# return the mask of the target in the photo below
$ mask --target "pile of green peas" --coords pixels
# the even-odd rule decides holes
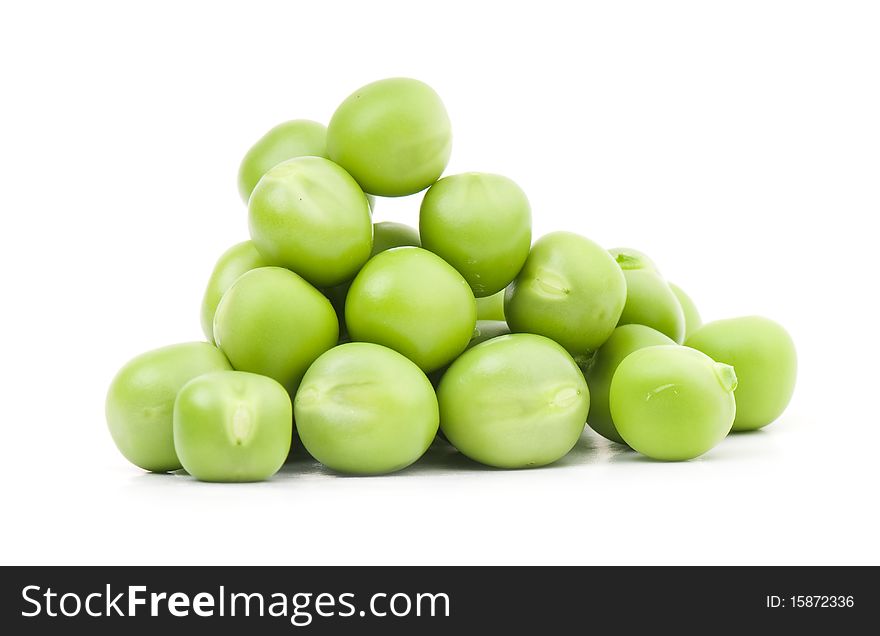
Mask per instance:
[[[306,119],[285,122],[268,131],[244,156],[238,186],[247,205],[250,238],[220,255],[207,284],[200,317],[207,341],[178,344],[142,354],[127,363],[112,380],[106,400],[107,423],[115,443],[127,460],[150,472],[183,470],[203,481],[255,481],[269,478],[285,464],[295,438],[328,469],[351,474],[385,474],[413,464],[438,437],[478,463],[501,468],[523,468],[553,464],[573,448],[587,425],[604,437],[654,459],[676,461],[699,457],[734,431],[759,429],[778,418],[793,395],[797,358],[791,338],[779,324],[762,317],[740,317],[702,325],[695,303],[679,288],[666,280],[648,256],[629,248],[607,250],[583,236],[557,231],[532,241],[531,206],[523,190],[507,176],[476,172],[444,176],[453,140],[447,111],[434,89],[415,79],[391,78],[365,85],[342,102],[326,126]],[[417,229],[400,223],[371,222],[376,198],[406,196],[424,191]]]

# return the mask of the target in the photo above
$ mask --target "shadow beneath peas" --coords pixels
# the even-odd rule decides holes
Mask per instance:
[[[498,468],[481,464],[464,455],[442,437],[437,436],[424,455],[413,464],[402,470],[385,475],[353,475],[335,472],[325,467],[309,455],[301,445],[292,450],[289,458],[277,475],[282,478],[300,475],[317,475],[350,479],[407,477],[421,475],[449,475],[469,472],[482,473],[503,473],[511,470],[522,471],[556,470],[592,464],[603,464],[611,461],[628,460],[638,460],[639,455],[626,446],[611,442],[597,435],[585,431],[568,454],[550,465],[517,469]]]
[[[628,447],[615,444],[585,432],[568,454],[551,464],[544,466],[510,469],[487,466],[470,459],[456,449],[447,441],[438,437],[420,460],[411,466],[397,474],[446,474],[466,472],[492,472],[501,473],[513,470],[520,471],[558,470],[565,468],[607,461],[610,456],[622,452],[631,452]]]
[[[730,437],[746,438],[754,436],[759,437],[767,435],[768,431],[764,427],[759,429],[747,430],[743,430],[739,431],[733,430],[727,435]]]

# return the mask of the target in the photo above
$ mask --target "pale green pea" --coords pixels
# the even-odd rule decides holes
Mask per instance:
[[[363,86],[345,99],[332,116],[327,130],[327,149],[329,157],[348,171],[368,194],[393,197],[412,194],[427,188],[439,178],[447,164],[451,153],[452,139],[451,127],[445,107],[436,92],[421,81],[405,78],[389,78]]]
[[[284,122],[274,127],[259,139],[246,153],[240,165],[238,176],[238,186],[241,197],[247,203],[252,192],[261,177],[273,167],[288,159],[304,156],[317,156],[326,157],[326,126],[317,122],[302,119]]]
[[[593,241],[569,232],[555,232],[539,238],[533,246],[522,270],[506,290],[504,312],[512,332],[523,332],[543,335],[559,343],[573,356],[580,358],[595,350],[609,337],[617,324],[626,302],[626,282],[623,274],[612,256]]]
[[[642,348],[630,354],[619,364],[612,378],[609,395],[610,411],[616,429],[625,442],[635,450],[651,458],[669,461],[688,460],[704,454],[724,439],[730,430],[736,413],[734,394],[737,384],[737,377],[733,367],[713,360],[697,350],[676,345],[661,345]]]
[[[228,359],[214,346],[203,341],[171,345],[144,353],[127,362],[112,380],[106,398],[106,419],[110,433],[119,450],[129,461],[145,470],[156,472],[165,472],[181,469],[181,464],[174,448],[172,415],[174,401],[179,389],[193,378],[208,372],[231,369]]]
[[[425,194],[420,208],[419,230],[423,246],[440,256],[458,270],[468,282],[477,298],[489,296],[505,288],[520,270],[528,255],[531,242],[531,208],[526,195],[516,183],[501,175],[472,172],[445,177],[433,184]]]
[[[405,224],[394,222],[378,222],[373,224],[373,243],[370,257],[374,256],[379,253],[396,247],[409,246],[420,247],[420,239],[417,229]],[[338,285],[320,290],[330,300],[337,314],[340,326],[340,341],[348,341],[348,335],[344,317],[345,300],[352,281],[347,281]]]
[[[174,445],[183,468],[197,480],[219,482],[247,482],[268,479],[281,468],[290,451],[292,432],[292,406],[287,390],[277,382],[265,376],[237,371],[218,371],[196,377],[181,388],[174,403],[173,418]]]
[[[443,376],[438,389],[442,432],[459,451],[474,460],[492,466],[506,468],[522,468],[546,465],[564,456],[575,444],[583,431],[589,407],[589,392],[583,376],[571,356],[555,342],[541,336],[529,334],[511,334],[493,338],[469,349],[452,364]]]
[[[589,387],[591,402],[588,423],[593,430],[610,440],[624,445],[625,442],[616,428],[610,411],[609,398],[610,387],[614,373],[619,365],[630,353],[647,346],[676,344],[669,337],[651,328],[642,325],[632,324],[617,327],[609,338],[595,353],[587,365],[585,376]]]
[[[629,248],[614,248],[608,252],[613,256],[623,272],[626,281],[627,291],[626,303],[617,325],[638,324],[645,325],[663,333],[680,345],[685,338],[685,317],[681,306],[673,291],[660,274],[654,262],[642,252]]]
[[[215,312],[222,296],[235,281],[244,273],[253,269],[271,265],[258,251],[252,241],[244,241],[233,246],[221,255],[214,267],[204,293],[201,308],[201,323],[202,329],[208,340],[213,343],[213,324]]]
[[[350,280],[369,258],[372,246],[372,223],[367,199],[351,176],[331,161],[318,157],[298,157],[278,164],[266,173],[256,186],[249,201],[249,226],[252,240],[263,257],[273,264],[283,266],[297,273],[315,286],[328,287]]]
[[[426,372],[431,372],[447,364],[464,350],[473,334],[476,318],[476,304],[470,287],[457,271],[435,254],[416,247],[399,247],[381,253],[370,259],[354,280],[346,297],[345,316],[351,340],[378,343],[402,353]]]
[[[321,354],[335,345],[338,338],[338,323],[331,303],[317,290],[295,273],[279,267],[265,267],[252,270],[240,276],[223,296],[215,314],[214,330],[215,340],[235,369],[268,376],[281,383],[292,395],[310,364]]]
[[[478,320],[505,321],[504,308],[504,302],[505,290],[501,290],[495,294],[485,297],[476,298],[477,308],[477,316]]]
[[[427,449],[437,432],[439,417],[436,395],[426,376],[414,363],[395,351],[373,343],[353,342],[338,346],[319,357],[307,372],[294,400],[294,408],[299,436],[309,453],[327,467],[340,472],[359,474],[384,474],[402,469],[416,461]]]
[[[705,353],[716,361],[734,365],[739,381],[735,396],[737,412],[733,427],[735,431],[754,430],[770,424],[781,415],[789,403],[795,388],[797,372],[797,354],[791,337],[781,325],[764,317],[750,316],[716,321],[702,326],[689,337],[686,344]]]
[[[668,282],[669,286],[678,300],[683,312],[685,321],[685,340],[702,325],[702,320],[696,304],[686,292],[674,283]]]

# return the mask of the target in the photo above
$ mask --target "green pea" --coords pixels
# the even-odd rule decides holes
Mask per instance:
[[[308,120],[291,120],[275,126],[259,139],[246,153],[240,165],[238,176],[238,186],[241,197],[247,203],[253,190],[263,175],[276,165],[291,158],[306,156],[326,157],[326,127],[322,124]]]
[[[340,167],[327,159],[316,157],[301,157],[282,162],[267,172],[254,189],[249,202],[249,221],[251,237],[260,253],[272,263],[292,270],[316,286],[328,287],[351,279],[369,258],[372,245],[372,225],[368,202],[355,181]]]
[[[292,405],[286,389],[269,377],[238,371],[219,371],[199,376],[186,384],[177,395],[173,411],[173,435],[176,450],[184,469],[197,480],[217,482],[247,482],[264,480],[275,474],[285,462],[291,445],[292,429]]]
[[[439,179],[426,193],[420,208],[419,229],[424,247],[440,256],[458,270],[468,282],[477,297],[489,296],[505,288],[519,272],[528,255],[531,242],[531,209],[525,194],[514,181],[500,175],[483,173],[466,173]]]
[[[690,297],[679,287],[669,281],[669,286],[675,295],[683,311],[685,322],[685,340],[697,329],[702,325],[702,320],[696,305]]]
[[[221,255],[216,264],[210,277],[203,297],[201,309],[201,327],[209,342],[213,342],[213,328],[214,314],[224,292],[234,283],[237,278],[246,272],[256,268],[270,265],[257,250],[252,241],[244,241],[233,246]]]
[[[695,349],[674,345],[661,345],[642,348],[630,354],[619,364],[611,382],[609,400],[614,425],[625,442],[638,452],[655,459],[673,461],[692,459],[705,453],[723,440],[730,430],[735,417],[736,405],[733,392],[737,385],[737,377],[733,367],[715,361]]]
[[[410,246],[421,247],[421,242],[419,232],[414,228],[406,224],[394,222],[378,222],[373,224],[373,245],[371,253],[371,257],[381,252],[386,251],[395,247]]]
[[[353,342],[336,347],[319,357],[306,374],[293,403],[299,436],[309,453],[327,467],[340,472],[360,474],[382,474],[402,469],[411,464],[424,454],[437,432],[439,416],[436,396],[426,376],[414,363],[395,351],[373,343]]]
[[[489,320],[477,320],[472,337],[466,348],[469,349],[487,340],[511,333],[509,327],[505,321]]]
[[[504,311],[511,331],[541,334],[554,340],[576,357],[584,356],[602,345],[616,326],[626,301],[626,282],[622,272],[608,252],[590,240],[570,232],[556,232],[546,235],[536,241],[520,273],[506,290]]]
[[[653,271],[659,274],[659,270],[653,260],[644,253],[634,249],[625,247],[619,247],[608,250],[623,271],[645,269]]]
[[[636,324],[618,326],[603,345],[597,350],[587,366],[585,375],[590,392],[591,402],[588,423],[594,431],[608,439],[621,444],[626,444],[615,426],[610,412],[609,397],[610,386],[615,372],[620,363],[631,353],[647,346],[676,344],[669,337],[649,327]]]
[[[651,259],[641,252],[628,248],[616,248],[609,251],[622,269],[626,281],[627,291],[626,303],[618,323],[619,325],[634,324],[645,325],[663,333],[679,344],[683,342],[685,334],[685,317],[680,304],[671,288],[662,277]]]
[[[215,316],[214,329],[215,340],[235,369],[265,375],[277,381],[293,394],[307,368],[320,355],[335,345],[338,337],[338,323],[331,303],[317,290],[296,274],[280,267],[265,267],[252,270],[239,277],[222,297]]]
[[[774,321],[758,316],[751,316],[715,321],[702,326],[689,337],[686,344],[701,351],[716,360],[734,366],[739,382],[736,392],[736,418],[733,425],[735,431],[754,430],[772,423],[783,413],[793,395],[797,372],[797,357],[794,343],[785,329]]]
[[[366,192],[376,195],[394,197],[412,194],[425,189],[438,179],[447,165],[451,152],[452,138],[451,127],[445,107],[435,91],[420,81],[404,78],[391,78],[369,84],[352,93],[335,111],[328,126],[327,137],[328,156],[351,174]]]
[[[106,399],[106,418],[110,433],[119,450],[130,462],[147,471],[166,472],[181,469],[181,464],[174,449],[172,416],[173,404],[179,389],[193,378],[205,373],[232,368],[225,356],[213,345],[201,341],[168,346],[147,352],[129,361],[116,375],[110,385]]]
[[[442,432],[459,451],[475,461],[500,468],[522,468],[546,465],[564,456],[575,444],[583,431],[589,407],[589,392],[582,374],[573,360],[561,346],[544,337],[530,334],[512,334],[493,338],[471,348],[455,361],[444,374],[438,389]]]
[[[352,340],[378,343],[402,353],[427,373],[446,365],[463,351],[472,336],[476,320],[476,304],[470,287],[457,271],[435,254],[416,247],[400,247],[381,253],[370,259],[354,280],[346,298],[345,311],[346,324]]]
[[[379,253],[396,247],[407,246],[420,246],[420,238],[417,230],[406,224],[393,222],[378,222],[373,224],[373,241],[371,257]],[[344,319],[344,309],[346,297],[352,281],[347,281],[338,285],[320,290],[328,298],[336,311],[340,326],[340,336],[347,336],[347,329]]]
[[[504,301],[505,291],[501,290],[495,294],[484,297],[476,298],[477,308],[477,319],[482,320],[505,321],[504,308]]]
[[[663,333],[680,345],[684,340],[685,332],[685,317],[680,304],[669,285],[656,272],[649,270],[624,270],[627,289],[627,297],[625,306],[618,323],[619,325],[634,324],[645,325]]]

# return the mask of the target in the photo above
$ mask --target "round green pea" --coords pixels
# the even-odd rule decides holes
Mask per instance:
[[[141,354],[124,365],[111,382],[105,404],[106,418],[110,433],[119,450],[130,462],[147,471],[166,472],[181,469],[181,464],[174,447],[172,412],[175,398],[180,388],[195,377],[208,372],[231,369],[230,365],[223,353],[211,344],[202,341],[168,346]]]
[[[264,480],[275,474],[284,463],[290,450],[292,434],[292,405],[287,391],[277,382],[265,376],[237,371],[219,371],[199,376],[182,387],[174,403],[173,416],[174,445],[183,468],[197,480],[217,482],[247,482]]]
[[[790,336],[782,326],[766,317],[750,316],[723,320],[708,323],[697,330],[687,339],[687,345],[701,351],[717,361],[732,365],[736,370],[739,383],[736,392],[736,418],[733,425],[735,431],[755,430],[772,423],[783,413],[793,395],[797,372],[797,357],[794,344]]]
[[[340,472],[359,474],[382,474],[399,470],[415,462],[429,447],[438,429],[439,416],[436,396],[426,376],[415,364],[399,353],[380,345],[362,342],[354,342],[338,346],[319,357],[307,372],[294,400],[294,410],[298,433],[303,444],[312,456],[327,467]]]
[[[628,248],[615,248],[609,251],[615,259],[625,276],[627,288],[626,304],[618,322],[619,325],[634,324],[645,325],[663,333],[680,345],[685,339],[685,317],[681,306],[673,291],[662,277],[651,259],[641,252]]]
[[[644,269],[640,270],[623,270],[627,288],[626,303],[618,323],[619,325],[634,324],[645,325],[663,333],[680,345],[685,339],[685,317],[680,303],[666,281],[652,270]]]
[[[584,377],[572,358],[562,347],[547,338],[531,334],[511,334],[493,338],[471,348],[456,360],[445,373],[438,388],[441,429],[448,440],[463,454],[480,463],[503,468],[523,468],[550,464],[567,454],[575,444],[583,431],[589,408],[589,392]]]
[[[555,232],[543,236],[535,242],[521,271],[505,292],[504,312],[512,332],[525,332],[543,335],[559,343],[572,355],[581,357],[598,348],[610,335],[617,324],[626,301],[626,282],[622,272],[608,252],[589,239],[569,232]]]
[[[342,102],[333,115],[328,126],[327,137],[328,156],[348,171],[368,194],[393,197],[408,195],[424,190],[438,179],[447,165],[451,152],[452,140],[451,125],[444,105],[434,90],[420,81],[406,78],[392,78],[371,83],[357,90]]]
[[[372,246],[372,224],[368,202],[356,182],[339,166],[322,157],[301,157],[282,162],[268,171],[255,187],[249,202],[249,222],[251,237],[260,253],[273,264],[283,266],[295,272],[316,286],[328,287],[351,279],[369,258]]]
[[[419,220],[419,229],[423,246],[441,257],[458,270],[470,285],[476,297],[489,296],[505,288],[520,271],[528,255],[531,242],[531,209],[526,195],[516,183],[501,175],[471,172],[442,178],[429,188],[421,204]]]
[[[644,253],[634,249],[625,247],[619,247],[608,250],[622,270],[640,270],[645,269],[653,271],[659,274],[659,270],[653,260]]]
[[[617,327],[609,338],[595,353],[586,368],[585,375],[590,392],[591,402],[588,423],[593,430],[608,439],[621,444],[625,442],[616,428],[610,411],[609,398],[610,387],[615,371],[623,360],[631,353],[639,349],[650,346],[676,344],[669,337],[649,327],[636,324],[630,324]]]
[[[476,321],[476,304],[469,285],[456,270],[435,254],[416,247],[400,247],[383,252],[370,259],[354,280],[346,297],[345,314],[347,328],[352,340],[377,343],[398,351],[414,362],[426,373],[446,365],[464,350],[473,334]]]
[[[310,156],[326,157],[326,126],[317,122],[301,119],[284,122],[274,127],[259,139],[247,152],[241,162],[238,175],[238,186],[241,197],[247,203],[253,190],[263,175],[276,165],[291,158]]]
[[[490,296],[476,298],[477,308],[477,319],[482,320],[505,321],[504,308],[504,301],[505,291],[502,290]]]
[[[265,375],[279,382],[292,394],[309,366],[317,357],[335,345],[338,338],[338,324],[334,310],[329,300],[294,272],[278,267],[265,267],[252,270],[240,276],[223,296],[215,314],[214,329],[215,340],[235,369]]]
[[[669,286],[675,295],[682,309],[685,321],[685,340],[702,325],[702,320],[697,307],[693,300],[678,286],[673,283],[669,282]]]
[[[697,350],[677,345],[659,345],[639,349],[629,355],[618,365],[611,382],[609,400],[614,425],[625,442],[635,450],[656,460],[681,461],[702,455],[723,440],[731,429],[736,411],[735,393],[737,377],[733,367],[713,360]]]
[[[373,224],[373,245],[371,253],[371,257],[381,252],[397,247],[409,246],[420,247],[421,243],[419,232],[413,227],[403,223],[391,222],[378,222]]]
[[[511,333],[509,327],[505,321],[491,320],[477,320],[472,337],[466,348],[469,349],[487,340]]]
[[[244,241],[233,246],[221,255],[216,264],[209,279],[202,301],[201,312],[201,323],[202,329],[208,340],[213,343],[213,324],[215,312],[222,296],[225,292],[242,274],[253,269],[271,265],[257,250],[252,241]]]
[[[371,253],[371,257],[379,253],[396,247],[409,246],[420,246],[420,239],[417,229],[405,224],[394,222],[378,222],[373,224],[373,243]],[[348,291],[351,285],[351,281],[347,281],[338,285],[320,290],[328,298],[336,311],[340,326],[340,334],[347,337],[347,329],[344,318],[344,306]]]

